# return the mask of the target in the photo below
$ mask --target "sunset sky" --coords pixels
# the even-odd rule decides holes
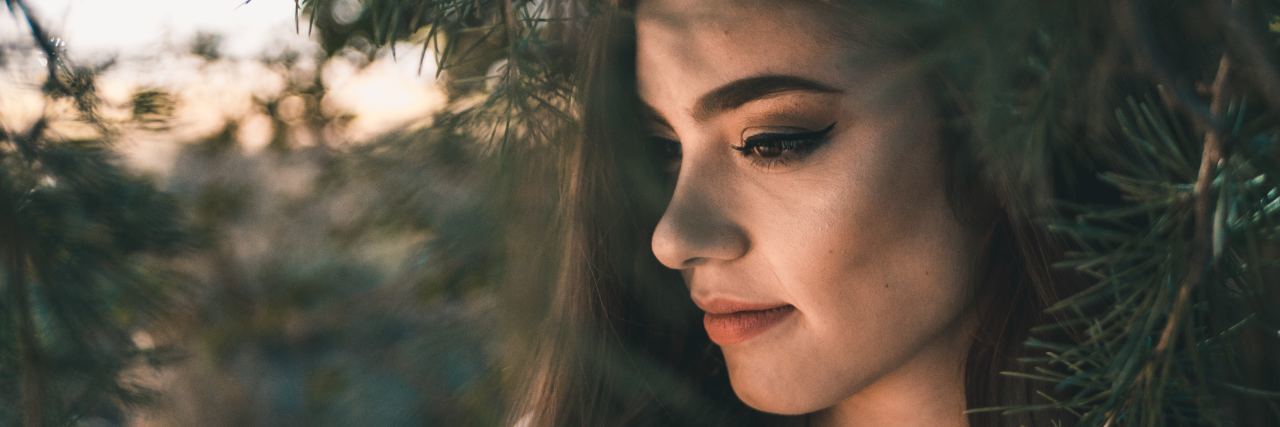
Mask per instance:
[[[219,33],[225,37],[225,50],[229,55],[251,56],[282,42],[298,46],[306,43],[305,34],[294,34],[294,3],[290,0],[254,0],[246,4],[243,0],[34,0],[29,3],[41,16],[51,31],[66,39],[70,53],[77,56],[109,54],[122,54],[127,57],[150,54],[167,45],[186,43],[198,31]],[[25,30],[7,16],[0,30],[5,37],[12,37],[15,29]]]
[[[246,4],[243,0],[33,0],[28,3],[51,33],[62,40],[72,61],[85,65],[115,58],[118,64],[100,77],[98,85],[106,102],[123,102],[138,87],[160,87],[178,94],[179,106],[172,135],[126,135],[121,144],[143,167],[163,170],[174,139],[187,139],[217,130],[227,118],[240,118],[245,125],[244,141],[250,150],[265,142],[261,119],[249,109],[251,97],[276,93],[284,86],[282,78],[253,59],[290,49],[307,53],[314,50],[303,21],[301,34],[295,31],[294,3],[290,0],[254,0]],[[416,58],[394,62],[388,53],[362,70],[342,60],[331,61],[320,71],[331,92],[325,101],[357,115],[347,137],[357,141],[425,118],[442,105],[445,96],[435,85],[431,58],[420,75]],[[26,58],[29,63],[9,64],[0,73],[0,123],[18,129],[48,109],[37,92],[43,76],[39,58]],[[221,51],[227,60],[209,67],[186,52],[198,33],[216,33],[222,38]],[[0,40],[7,44],[31,42],[24,22],[6,11],[0,19]],[[358,13],[358,1],[349,0],[337,8]]]

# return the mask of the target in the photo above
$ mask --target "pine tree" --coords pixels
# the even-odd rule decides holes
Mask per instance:
[[[42,117],[24,131],[0,129],[0,269],[4,274],[0,326],[0,423],[33,426],[60,425],[91,417],[120,420],[122,408],[146,400],[146,391],[121,376],[125,371],[161,354],[137,346],[131,334],[163,305],[167,292],[166,279],[149,266],[155,256],[181,247],[182,237],[173,201],[146,180],[123,172],[110,148],[111,125],[99,117],[94,79],[100,69],[77,66],[66,59],[56,39],[48,34],[23,0],[8,0],[9,11],[24,18],[40,53],[47,62],[47,75],[43,87],[45,102],[73,104],[74,116],[69,121],[89,126],[91,137],[60,138],[55,129],[66,117]]]

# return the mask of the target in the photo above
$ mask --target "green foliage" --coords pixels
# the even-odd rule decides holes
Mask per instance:
[[[1027,106],[1025,123],[1043,122],[1038,143],[1059,154],[1045,160],[1056,179],[1075,183],[1096,173],[1096,185],[1059,189],[1044,222],[1073,248],[1055,267],[1081,272],[1091,285],[1047,309],[1056,322],[1035,327],[1028,346],[1042,355],[1025,359],[1028,370],[1004,373],[1046,385],[1041,404],[986,409],[1008,414],[1032,411],[1061,411],[1076,416],[1082,425],[1256,425],[1273,423],[1280,407],[1280,370],[1263,355],[1277,355],[1277,255],[1275,198],[1280,185],[1275,178],[1277,139],[1276,101],[1267,88],[1276,84],[1270,62],[1275,52],[1249,52],[1249,43],[1260,43],[1253,11],[1274,17],[1276,5],[1248,5],[1234,10],[1223,2],[1184,2],[1157,9],[1142,2],[1126,2],[1109,9],[1120,12],[1110,24],[1120,36],[1093,61],[1106,66],[1080,67],[1091,62],[1082,52],[1098,52],[1098,44],[1080,44],[1076,29],[1043,34],[1044,50],[1029,52],[1027,63],[1053,64],[1049,58],[1075,58],[1030,74],[1049,84],[1032,86],[1030,101],[1010,102],[1010,106]],[[1070,96],[1074,81],[1106,82],[1103,94]],[[1137,60],[1131,64],[1105,56],[1131,51]],[[1078,136],[1070,126],[1086,127],[1086,140],[1062,140],[1062,136]],[[1080,106],[1116,112],[1108,119],[1080,110]],[[1141,102],[1126,95],[1145,89],[1155,93]],[[998,166],[1019,156],[997,155],[992,164]],[[994,147],[1018,147],[1018,142],[994,140]],[[1231,33],[1226,42],[1207,30]],[[1181,40],[1176,48],[1156,40]]]
[[[43,117],[21,132],[0,129],[0,269],[4,274],[0,324],[0,377],[5,385],[0,391],[0,424],[62,425],[88,418],[120,420],[122,408],[147,401],[149,394],[128,376],[141,363],[161,362],[165,351],[137,345],[132,334],[162,311],[171,296],[170,278],[157,266],[158,256],[181,249],[184,236],[173,199],[157,190],[153,182],[125,173],[108,144],[111,126],[98,117],[94,76],[103,69],[71,66],[53,44],[40,44],[50,70],[43,87],[47,102],[69,99],[77,114],[71,120],[96,129],[96,136],[82,140],[57,137],[51,124],[62,117]],[[35,37],[46,37],[22,2],[9,2],[10,8],[25,13]]]
[[[1077,415],[1082,425],[1251,425],[1260,419],[1238,408],[1244,402],[1276,408],[1280,380],[1275,365],[1246,360],[1249,351],[1275,350],[1274,334],[1278,325],[1274,306],[1276,265],[1277,181],[1257,167],[1256,152],[1234,154],[1221,165],[1211,187],[1216,205],[1211,241],[1197,241],[1193,229],[1198,226],[1194,209],[1200,142],[1177,116],[1151,103],[1131,100],[1115,112],[1124,144],[1100,146],[1101,179],[1119,192],[1124,202],[1110,205],[1063,204],[1067,215],[1050,226],[1075,242],[1076,249],[1056,266],[1074,269],[1094,279],[1089,288],[1061,300],[1047,311],[1060,317],[1057,323],[1039,326],[1033,332],[1044,334],[1065,330],[1078,332],[1080,340],[1067,342],[1033,339],[1027,344],[1044,355],[1026,360],[1034,370],[1006,373],[1045,383],[1068,399],[1047,398],[1043,405],[1001,409],[1010,412],[1055,408]],[[1254,141],[1256,149],[1273,150],[1277,123],[1270,117],[1248,113],[1241,102],[1229,107],[1222,121],[1233,124],[1229,138],[1238,141]],[[1165,329],[1177,310],[1179,292],[1193,269],[1207,269],[1190,303],[1188,319],[1173,329],[1177,342],[1160,351]],[[1247,117],[1253,118],[1253,133],[1242,129]],[[1210,259],[1202,257],[1205,245],[1212,246]]]
[[[187,425],[195,420],[208,424],[305,422],[309,424],[400,424],[436,421],[456,425],[491,425],[501,417],[502,400],[492,330],[494,257],[501,248],[480,176],[492,170],[478,165],[482,150],[454,131],[405,131],[356,147],[338,137],[352,116],[322,104],[328,90],[319,71],[330,59],[349,60],[350,48],[306,58],[291,52],[259,60],[287,83],[282,92],[253,100],[254,110],[270,119],[268,150],[249,154],[241,144],[241,122],[232,119],[219,131],[182,146],[171,175],[156,183],[134,177],[120,167],[108,142],[122,124],[147,132],[170,131],[178,100],[168,89],[143,87],[128,100],[128,123],[109,123],[100,113],[95,78],[105,67],[77,68],[40,42],[51,38],[16,0],[12,10],[28,17],[39,56],[54,59],[43,87],[49,103],[64,102],[75,107],[71,114],[41,120],[30,130],[0,138],[1,254],[19,256],[31,270],[6,266],[2,271],[27,273],[5,282],[5,291],[30,291],[26,297],[6,293],[0,357],[0,424],[48,425],[93,420],[121,423],[140,414]],[[190,51],[207,63],[224,62],[216,35],[199,35]],[[87,123],[95,139],[67,141],[48,131],[50,123]],[[182,357],[157,375],[139,370],[139,363],[172,359],[159,349],[178,348]],[[173,277],[182,277],[187,286],[173,288]],[[323,35],[341,31],[323,24]]]
[[[398,57],[397,42],[406,41],[422,45],[416,56],[421,69],[430,51],[438,74],[452,102],[448,111],[437,116],[437,126],[498,148],[508,147],[514,142],[547,144],[559,137],[571,120],[575,42],[574,25],[582,23],[591,8],[573,2],[518,0],[452,0],[425,2],[390,0],[359,1],[359,15],[345,24],[334,17],[339,2],[330,0],[298,0],[298,9],[306,14],[307,31],[317,27],[321,32],[324,46],[331,52],[349,46],[371,46],[374,50],[384,47]]]

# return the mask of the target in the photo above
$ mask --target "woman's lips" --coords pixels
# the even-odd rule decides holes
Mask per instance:
[[[766,308],[760,308],[736,310],[708,310],[704,317],[704,326],[710,339],[717,344],[723,346],[743,342],[779,324],[796,311],[795,307],[790,305],[783,305]]]

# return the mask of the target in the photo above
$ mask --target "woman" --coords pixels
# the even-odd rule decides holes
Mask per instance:
[[[857,10],[820,2],[644,0],[626,10],[609,11],[596,24],[583,93],[585,126],[582,141],[571,150],[566,262],[554,303],[557,316],[526,402],[515,412],[534,425],[722,425],[793,423],[800,425],[978,425],[1047,423],[1061,415],[998,417],[965,409],[1029,402],[1034,391],[1025,383],[996,373],[1014,369],[1020,345],[1055,292],[1070,281],[1047,270],[1053,247],[1027,218],[1030,207],[1016,206],[979,173],[964,132],[952,119],[961,105],[941,96],[949,81],[913,56],[924,40],[920,35],[880,29]]]

